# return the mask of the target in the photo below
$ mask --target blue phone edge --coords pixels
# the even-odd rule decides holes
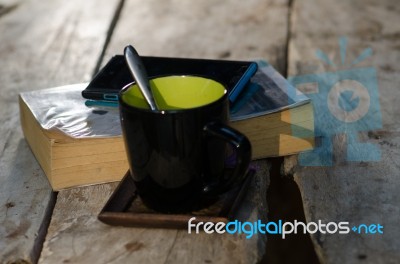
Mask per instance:
[[[253,75],[254,75],[258,68],[258,64],[256,62],[252,62],[249,67],[248,69],[242,76],[236,85],[230,92],[229,95],[229,99],[232,104],[237,98],[240,93],[246,85]]]
[[[94,106],[111,107],[118,107],[118,101],[111,101],[97,100],[89,99],[85,101],[85,105],[89,107]]]

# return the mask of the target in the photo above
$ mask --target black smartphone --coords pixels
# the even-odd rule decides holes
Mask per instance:
[[[235,61],[221,60],[199,59],[181,58],[153,57],[141,56],[149,78],[168,75],[195,75],[212,78],[226,85],[229,95],[229,100],[233,102],[247,83],[257,70],[257,63],[249,61]],[[125,61],[123,55],[115,55],[109,61],[95,76],[86,88],[82,92],[82,96],[87,99],[102,101],[117,101],[120,89],[133,80]]]

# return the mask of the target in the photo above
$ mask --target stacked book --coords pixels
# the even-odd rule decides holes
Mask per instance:
[[[81,93],[88,84],[77,84],[41,90],[21,93],[19,99],[21,124],[26,139],[34,154],[48,178],[53,189],[58,190],[76,186],[94,184],[121,180],[128,169],[128,165],[123,142],[119,120],[118,107],[93,106],[88,107]],[[313,110],[311,101],[292,86],[270,65],[264,61],[259,61],[257,71],[232,105],[230,111],[230,125],[246,135],[251,140],[253,151],[253,159],[288,155],[311,149],[314,145],[314,129]]]

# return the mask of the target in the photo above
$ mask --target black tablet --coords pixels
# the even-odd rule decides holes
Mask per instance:
[[[149,78],[168,75],[196,75],[214,79],[224,84],[228,88],[230,102],[233,102],[250,79],[257,70],[257,63],[249,61],[237,61],[219,60],[199,59],[181,58],[153,57],[141,56]],[[108,101],[118,101],[118,91],[127,84],[133,81],[133,79],[126,64],[124,57],[121,55],[116,55],[98,72],[86,88],[82,91],[82,95],[85,99]]]

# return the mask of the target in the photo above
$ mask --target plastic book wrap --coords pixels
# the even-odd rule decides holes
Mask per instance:
[[[81,92],[88,84],[76,84],[30,92],[21,93],[21,98],[30,108],[37,121],[44,130],[50,131],[54,134],[61,133],[73,138],[98,137],[104,137],[121,136],[121,131],[118,108],[116,107],[87,107],[85,104],[86,99],[81,96]]]
[[[121,136],[121,132],[118,107],[111,107],[93,106],[89,107],[84,104],[86,100],[80,94],[88,84],[77,84],[36,91],[21,93],[21,98],[29,107],[43,129],[53,134],[53,136],[61,133],[73,138],[100,137],[106,137]],[[231,107],[231,121],[246,119],[280,111],[298,106],[309,102],[311,100],[297,90],[278,72],[269,64],[264,61],[258,61],[258,70],[249,83],[239,96],[235,103]]]

